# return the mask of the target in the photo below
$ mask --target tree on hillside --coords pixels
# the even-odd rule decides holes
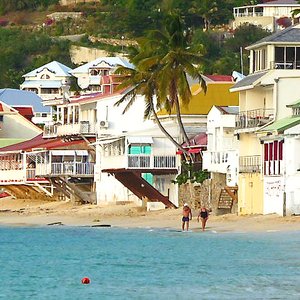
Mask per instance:
[[[211,20],[214,14],[218,9],[217,2],[213,0],[195,0],[191,2],[191,5],[190,12],[200,16],[203,20],[204,25],[204,29],[205,31],[209,30],[211,22]]]
[[[189,144],[189,140],[182,122],[181,116],[180,107],[189,104],[192,95],[190,89],[187,77],[189,76],[198,80],[205,89],[205,84],[198,69],[202,62],[202,57],[199,51],[203,48],[194,49],[191,45],[191,40],[190,33],[184,29],[184,25],[182,19],[177,15],[170,15],[163,30],[157,30],[148,32],[146,38],[140,40],[138,53],[132,58],[132,62],[136,67],[136,71],[129,73],[129,78],[120,86],[123,87],[135,86],[119,101],[118,105],[127,99],[129,107],[135,99],[137,91],[145,96],[152,107],[149,111],[153,112],[154,107],[149,100],[153,99],[153,95],[156,95],[158,108],[163,107],[169,112],[175,111],[180,130],[184,140]],[[117,72],[122,72],[126,74],[126,70],[121,68]],[[178,142],[173,142],[178,148]],[[151,92],[149,93],[148,87]]]

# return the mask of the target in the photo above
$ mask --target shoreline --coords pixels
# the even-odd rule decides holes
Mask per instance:
[[[167,229],[181,231],[181,225],[182,209],[170,209],[146,212],[143,208],[131,204],[123,205],[85,205],[77,206],[73,205],[69,202],[61,201],[56,202],[50,201],[31,199],[0,199],[0,226],[20,226],[24,227],[35,226],[73,226],[100,227],[104,225],[110,225],[111,227],[128,228]],[[210,216],[207,223],[207,231],[240,233],[245,232],[271,232],[278,231],[283,232],[300,230],[300,216],[281,217],[275,214],[267,215],[258,215],[238,216],[234,214],[227,214],[219,216]],[[197,212],[193,210],[193,218],[190,224],[190,230],[196,232],[200,231],[200,223],[197,222]]]

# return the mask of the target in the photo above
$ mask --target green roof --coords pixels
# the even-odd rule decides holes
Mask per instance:
[[[291,108],[299,108],[300,106],[300,100],[298,100],[298,101],[292,104],[286,105],[286,107]]]
[[[27,139],[16,139],[10,138],[12,139],[8,138],[0,138],[0,148],[8,146],[22,142],[26,140]]]
[[[300,116],[296,116],[298,117],[288,117],[281,119],[278,120],[266,127],[260,130],[263,131],[276,131],[279,133],[281,133],[287,129],[288,129],[297,125],[300,124]]]

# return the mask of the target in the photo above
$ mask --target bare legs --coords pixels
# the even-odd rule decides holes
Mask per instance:
[[[183,222],[182,223],[182,231],[184,231],[185,225],[186,223],[186,231],[190,230],[189,229],[189,222],[187,221]]]
[[[202,231],[204,231],[206,226],[206,223],[208,218],[201,218],[202,227]]]

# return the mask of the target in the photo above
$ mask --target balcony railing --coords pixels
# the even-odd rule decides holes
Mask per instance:
[[[43,137],[47,138],[56,137],[57,137],[57,126],[55,125],[45,125],[44,128]]]
[[[209,170],[210,171],[215,172],[226,173],[229,165],[231,166],[235,166],[237,167],[238,160],[237,159],[237,151],[235,150],[229,150],[225,151],[203,151],[204,168]]]
[[[176,156],[160,156],[146,155],[142,155],[128,154],[128,168],[132,168],[143,169],[147,168],[150,169],[172,169],[177,168],[176,163]]]
[[[64,162],[60,163],[52,163],[51,166],[51,174],[48,174],[48,175],[74,175],[78,176],[87,175],[93,175],[94,173],[94,163],[76,163],[70,162],[72,163],[67,162]]]
[[[254,156],[240,156],[239,159],[239,172],[242,173],[259,173],[261,170],[261,157],[260,155],[256,155]]]
[[[243,111],[239,113],[236,118],[236,127],[237,129],[248,128],[253,128],[262,126],[266,124],[274,119],[274,109],[254,109],[256,110]]]
[[[283,69],[287,70],[296,69],[300,69],[300,61],[292,61],[286,62],[288,61],[283,62],[279,62],[273,61],[271,62],[270,63],[270,69]]]
[[[45,125],[44,129],[44,133],[43,136],[46,137],[66,136],[69,135],[77,135],[81,134],[86,135],[95,135],[96,133],[96,125],[95,123],[91,123],[88,121],[82,121],[78,123],[65,124]]]

